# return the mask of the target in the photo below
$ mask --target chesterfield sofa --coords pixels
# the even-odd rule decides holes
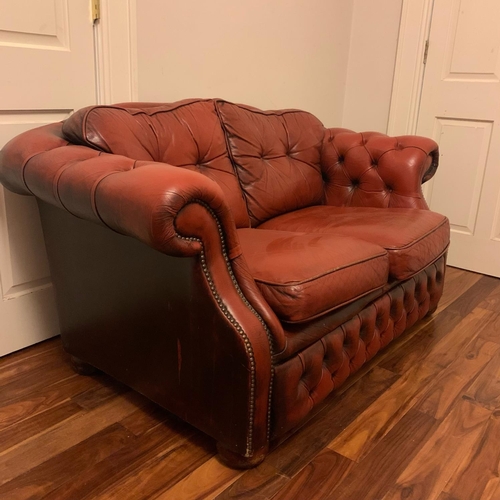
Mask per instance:
[[[234,467],[253,467],[262,461],[269,450],[292,432],[322,400],[382,349],[420,319],[434,311],[442,294],[450,225],[445,217],[428,210],[420,185],[432,177],[438,165],[438,147],[432,139],[411,136],[391,137],[375,132],[357,133],[345,129],[324,127],[312,114],[297,110],[265,111],[216,99],[190,99],[171,104],[133,103],[83,108],[61,123],[43,126],[16,137],[5,146],[0,156],[0,181],[13,192],[37,197],[58,306],[63,344],[79,371],[94,367],[125,383],[215,439],[222,460]]]

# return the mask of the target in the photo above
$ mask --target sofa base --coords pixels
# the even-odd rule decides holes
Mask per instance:
[[[233,452],[227,449],[222,443],[218,442],[217,445],[218,457],[221,462],[231,468],[238,469],[250,469],[255,467],[264,461],[269,451],[269,445],[254,452],[250,458]]]
[[[328,332],[320,338],[288,359],[275,365],[275,381],[273,390],[272,413],[273,417],[271,439],[276,440],[298,425],[314,407],[345,382],[347,378],[358,370],[391,342],[419,320],[435,311],[443,291],[446,258],[446,253],[409,280],[398,283],[384,294],[368,304],[358,313],[339,326],[334,326],[329,332],[324,319],[322,326]]]
[[[198,263],[192,258],[178,259],[161,254],[136,241],[75,217],[40,201],[40,210],[58,303],[63,345],[72,358],[73,367],[78,373],[91,374],[94,366],[144,395],[217,440],[221,461],[235,468],[252,468],[264,460],[270,442],[275,446],[304,420],[312,409],[387,344],[436,307],[442,293],[445,261],[444,255],[416,276],[394,286],[384,294],[347,316],[343,322],[334,324],[326,317],[320,319],[322,332],[299,350],[282,360],[274,360],[275,377],[272,391],[271,428],[267,437],[262,422],[259,430],[264,437],[247,447],[248,399],[243,391],[248,384],[248,369],[237,370],[240,364],[236,362],[228,379],[227,364],[241,348],[233,342],[231,326],[218,312],[217,306],[199,283]]]
[[[400,284],[394,289],[389,291],[377,300],[372,302],[350,321],[367,314],[367,310],[387,302],[387,296],[391,297],[391,307],[395,307],[393,312],[400,309],[400,322],[394,322],[396,326],[391,337],[386,334],[385,340],[379,350],[383,349],[391,341],[400,336],[419,320],[432,315],[436,310],[443,291],[443,287],[446,259],[444,254],[440,259],[414,277]],[[279,428],[274,427],[270,446],[259,451],[249,458],[243,456],[227,450],[221,443],[217,443],[218,457],[221,462],[234,469],[248,469],[256,467],[263,462],[269,452],[276,448],[296,431],[294,427],[299,426],[306,416],[306,414],[296,424],[281,433]],[[396,310],[395,303],[402,298],[408,303],[411,299],[417,304],[418,318],[410,307],[408,313],[402,308]],[[375,352],[360,365],[356,367],[342,380],[338,380],[332,391],[342,386],[349,376],[359,369],[372,358],[377,356]],[[278,421],[279,415],[284,415],[283,410],[279,411],[274,404],[274,422]],[[330,391],[315,403],[307,413],[329,395]],[[290,359],[304,359],[302,351]],[[349,328],[349,320],[338,328],[342,329]],[[404,317],[406,323],[403,330],[400,329]],[[282,375],[286,379],[291,374]],[[274,402],[280,397],[278,392]],[[374,330],[371,335],[378,336]],[[278,384],[284,382],[278,378]],[[365,331],[362,335],[370,335]],[[404,294],[400,295],[403,289]],[[335,374],[331,374],[333,379]]]
[[[73,355],[70,355],[70,362],[71,366],[76,373],[80,375],[87,376],[91,376],[100,373],[100,370],[99,370],[90,364]]]

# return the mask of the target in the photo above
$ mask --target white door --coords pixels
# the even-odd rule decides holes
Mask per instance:
[[[14,136],[28,129],[64,119],[74,110],[96,102],[93,32],[89,0],[0,0],[0,147]],[[59,333],[53,293],[36,204],[32,198],[16,195],[0,188],[0,269],[1,291],[0,312],[0,356],[53,336]]]
[[[441,157],[437,175],[426,190],[426,197],[432,210],[446,214],[450,219],[452,229],[449,264],[463,268],[500,277],[500,0],[434,0],[429,46],[417,128],[417,134],[433,137],[440,145]]]

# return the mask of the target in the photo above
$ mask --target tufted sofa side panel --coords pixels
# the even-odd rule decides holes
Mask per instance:
[[[234,163],[246,201],[252,227],[278,215],[312,205],[321,204],[324,192],[321,170],[321,150],[325,129],[319,120],[309,113],[297,110],[263,111],[250,107],[217,100],[217,106],[228,144],[229,152]]]
[[[442,256],[434,263],[412,278],[399,284],[367,306],[356,315],[293,357],[275,367],[275,385],[273,397],[273,438],[278,438],[300,422],[306,415],[332,391],[342,385],[347,378],[358,370],[378,352],[437,306],[443,290],[446,256]]]
[[[406,136],[392,137],[374,132],[356,133],[346,129],[326,129],[322,152],[322,168],[325,185],[325,201],[327,205],[385,208],[428,208],[422,192],[421,185],[433,176],[438,166],[439,153],[437,144],[431,139],[415,136]]]
[[[73,143],[88,146],[106,153],[118,154],[135,160],[160,162],[202,173],[219,184],[232,211],[237,227],[248,227],[249,220],[241,189],[227,150],[225,138],[212,100],[191,99],[171,104],[139,104],[134,103],[109,106],[92,106],[79,110],[63,123],[63,135]]]

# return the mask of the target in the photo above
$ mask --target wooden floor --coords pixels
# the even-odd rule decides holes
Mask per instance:
[[[73,374],[57,338],[0,359],[0,499],[157,499],[298,499],[373,500],[377,499],[500,500],[500,280],[449,268],[443,298],[438,311],[391,345],[335,394],[331,395],[303,427],[276,450],[256,469],[244,472],[227,469],[216,459],[214,441],[106,376],[86,377]]]

